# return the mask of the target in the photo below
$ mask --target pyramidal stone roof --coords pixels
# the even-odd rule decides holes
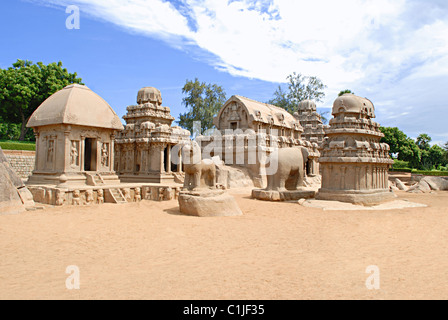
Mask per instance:
[[[76,84],[72,84],[55,93],[46,100],[37,108],[26,125],[31,128],[49,125],[63,124],[112,129],[117,130],[124,130],[123,126],[119,118],[108,103],[98,95],[91,90],[87,86]]]

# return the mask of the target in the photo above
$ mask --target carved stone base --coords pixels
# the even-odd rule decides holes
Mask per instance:
[[[91,185],[88,181],[88,175],[93,176],[100,174],[103,180],[105,185],[113,185],[121,183],[119,177],[115,173],[105,172],[68,172],[64,173],[46,172],[35,172],[27,179],[29,180],[25,183],[30,186],[58,186],[61,188],[66,188],[72,186],[83,186]]]
[[[202,217],[233,216],[240,216],[242,213],[235,200],[232,196],[225,193],[225,191],[203,190],[199,191],[185,191],[180,193],[178,200],[181,213],[188,215]]]
[[[119,175],[121,182],[126,183],[159,183],[163,184],[170,183],[174,182],[175,179],[174,174],[176,173],[162,173],[148,172],[150,173],[134,174],[125,173]]]
[[[388,201],[392,201],[396,198],[395,194],[387,189],[376,190],[366,191],[340,191],[334,190],[320,189],[316,197],[317,200],[322,200],[337,201],[355,204],[365,205],[369,206],[373,205],[377,205]]]
[[[253,189],[252,192],[252,198],[265,201],[296,201],[301,199],[305,199],[314,198],[315,194],[315,191],[303,190],[293,190],[279,191],[259,189]]]

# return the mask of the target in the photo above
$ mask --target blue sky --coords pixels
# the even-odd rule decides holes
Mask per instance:
[[[143,86],[153,86],[161,89],[164,106],[170,107],[175,118],[183,111],[181,89],[187,78],[223,85],[228,97],[237,94],[261,101],[269,100],[278,85],[285,81],[288,74],[295,72],[319,77],[327,86],[325,102],[318,104],[319,108],[329,108],[340,90],[351,89],[357,94],[371,99],[375,104],[378,122],[386,126],[397,126],[414,138],[420,133],[429,133],[437,144],[448,140],[448,2],[444,0],[419,1],[415,0],[316,0],[312,1],[284,0],[171,0],[2,0],[0,4],[1,19],[0,23],[3,48],[0,52],[0,67],[6,68],[19,58],[48,63],[61,60],[71,72],[76,71],[86,84],[110,103],[119,116],[123,116],[128,105],[135,104],[137,91]],[[67,30],[66,24],[68,4],[80,7],[80,30]]]

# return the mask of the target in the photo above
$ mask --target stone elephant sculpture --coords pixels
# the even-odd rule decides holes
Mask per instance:
[[[193,191],[197,190],[201,188],[216,188],[216,168],[215,163],[211,160],[207,159],[203,160],[201,158],[201,150],[198,144],[194,140],[192,143],[184,145],[182,148],[182,156],[184,168],[185,176],[184,185],[184,189],[188,190]]]
[[[271,191],[277,191],[296,190],[303,185],[306,171],[306,165],[308,161],[309,152],[306,147],[300,147],[296,148],[284,148],[278,149],[278,151],[270,156],[270,161],[277,161],[278,167],[275,173],[267,176],[267,182],[268,182],[266,190]]]

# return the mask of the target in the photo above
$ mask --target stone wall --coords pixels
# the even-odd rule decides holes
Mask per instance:
[[[3,150],[6,157],[11,167],[17,174],[21,179],[27,179],[31,175],[35,165],[35,151],[27,151],[7,150]]]

